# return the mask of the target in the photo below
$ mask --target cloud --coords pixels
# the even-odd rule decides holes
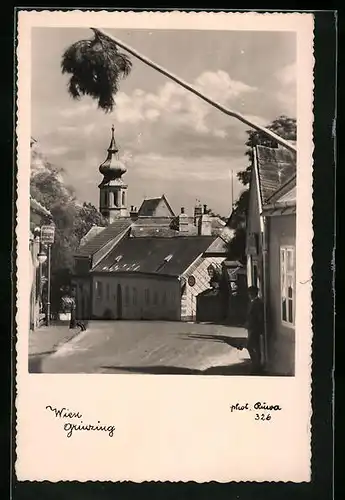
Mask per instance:
[[[275,77],[279,85],[279,89],[276,94],[276,98],[281,107],[282,111],[289,116],[296,117],[296,112],[297,104],[296,102],[297,84],[296,80],[297,76],[297,67],[296,63],[286,66],[276,73]]]
[[[170,127],[181,127],[191,129],[201,135],[209,134],[224,138],[226,134],[225,130],[219,127],[213,128],[208,121],[212,112],[212,107],[185,89],[170,81],[159,87],[155,94],[138,89],[134,90],[130,95],[120,91],[116,99],[115,118],[120,123],[139,124],[145,122],[156,122],[160,118],[165,119],[165,124],[170,123]],[[242,82],[232,80],[226,72],[222,71],[212,72],[208,71],[201,74],[193,82],[195,87],[206,95],[218,101],[225,105],[237,98],[242,94],[255,91],[256,89]]]
[[[230,75],[224,71],[220,70],[216,72],[204,72],[195,80],[195,85],[208,96],[221,102],[226,102],[235,98],[237,98],[241,95],[248,92],[252,92],[258,89],[242,82],[231,79]]]
[[[275,76],[279,83],[285,86],[292,85],[296,85],[297,67],[296,63],[292,64],[288,65],[283,68],[277,72]]]
[[[49,156],[59,156],[64,155],[69,152],[69,147],[63,146],[63,145],[61,146],[53,147],[49,149]]]
[[[61,109],[59,112],[60,116],[64,118],[68,118],[79,117],[88,113],[96,109],[96,105],[92,100],[91,102],[84,104],[75,105],[76,103],[72,106],[68,108]]]

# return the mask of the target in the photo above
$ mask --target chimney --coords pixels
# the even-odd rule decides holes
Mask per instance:
[[[205,212],[205,207],[207,206],[204,206],[204,212],[199,219],[198,224],[198,235],[207,236],[213,235],[212,234],[212,221],[210,216],[206,213]]]
[[[184,207],[181,207],[180,215],[178,217],[178,228],[179,232],[185,233],[189,231],[188,217],[185,211]]]
[[[194,225],[197,226],[198,224],[199,218],[201,217],[202,213],[202,208],[200,204],[200,203],[196,205],[195,204],[194,211]]]
[[[130,217],[132,220],[136,220],[138,217],[138,211],[136,206],[135,208],[132,204],[130,212]]]

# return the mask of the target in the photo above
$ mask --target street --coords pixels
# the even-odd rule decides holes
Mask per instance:
[[[54,333],[54,326],[45,329],[44,335],[35,342],[31,342],[30,353],[30,372],[41,373],[105,373],[173,374],[234,375],[250,374],[250,364],[247,350],[237,348],[245,345],[246,337],[246,329],[219,325],[178,322],[130,321],[91,321],[86,331],[69,334],[68,324],[59,327],[61,340],[54,349],[38,348],[41,342],[49,343],[48,337]]]

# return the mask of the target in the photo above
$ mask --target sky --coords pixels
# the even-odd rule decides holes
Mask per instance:
[[[50,163],[64,169],[64,181],[74,188],[78,200],[91,202],[98,207],[99,198],[98,187],[102,177],[98,170],[99,165],[105,160],[113,123],[121,161],[126,164],[127,172],[123,177],[128,185],[128,205],[140,206],[144,197],[155,197],[165,194],[177,214],[183,205],[190,214],[197,199],[221,215],[229,215],[231,211],[231,170],[234,178],[234,200],[244,188],[236,179],[236,172],[245,169],[248,164],[245,145],[248,127],[237,120],[225,115],[132,56],[133,68],[129,76],[121,81],[114,111],[107,114],[97,108],[97,103],[86,97],[75,102],[67,92],[68,75],[62,75],[60,67],[62,54],[69,45],[81,39],[92,38],[92,32],[84,28],[32,28],[31,100],[32,126],[31,134],[38,142],[40,149]],[[266,125],[282,114],[296,118],[296,34],[289,32],[137,30],[107,30],[107,31],[229,108],[246,115],[262,125]]]

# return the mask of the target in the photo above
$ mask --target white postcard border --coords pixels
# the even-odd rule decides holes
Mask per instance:
[[[240,13],[120,12],[86,12],[20,11],[18,34],[18,69],[17,126],[18,148],[17,211],[17,342],[16,407],[17,411],[16,440],[17,460],[15,470],[18,480],[41,481],[194,481],[198,482],[261,481],[310,481],[311,471],[310,425],[311,409],[311,365],[312,213],[312,166],[313,144],[312,140],[313,66],[313,16],[309,14]],[[297,247],[296,371],[295,377],[257,377],[114,375],[37,375],[28,373],[28,338],[30,285],[29,222],[30,130],[31,126],[30,91],[31,58],[30,35],[32,26],[91,26],[97,27],[159,29],[279,30],[297,31],[298,88]],[[79,435],[67,440],[60,423],[44,410],[49,404],[55,407],[67,407],[85,414],[85,419],[116,425],[114,437],[95,435]],[[283,410],[274,416],[270,423],[257,424],[250,414],[229,413],[229,404],[242,401],[265,401],[281,405]]]

